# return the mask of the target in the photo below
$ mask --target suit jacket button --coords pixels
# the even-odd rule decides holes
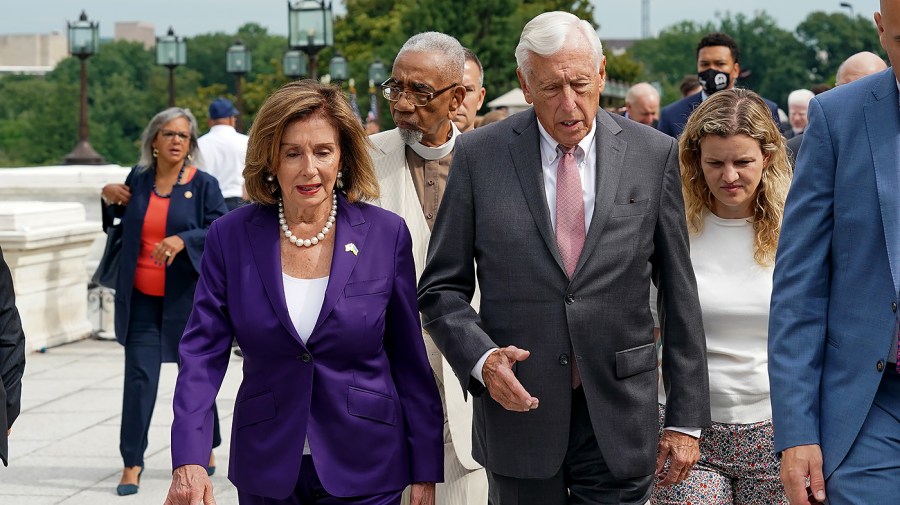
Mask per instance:
[[[574,295],[570,294],[567,294],[565,297],[565,303],[570,305],[574,303],[575,302],[575,298]]]
[[[876,369],[878,372],[882,372],[884,369],[884,362],[883,360],[879,360],[876,364]]]
[[[305,363],[309,363],[312,359],[310,354],[308,353],[304,353],[297,357],[297,358],[304,362]]]
[[[564,353],[560,355],[558,360],[560,365],[568,365],[569,363],[569,356]]]
[[[896,302],[892,302],[891,307],[893,312],[897,313],[897,304]]]

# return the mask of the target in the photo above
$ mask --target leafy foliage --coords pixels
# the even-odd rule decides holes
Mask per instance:
[[[606,54],[609,77],[622,81],[660,81],[664,91],[664,104],[679,97],[677,86],[684,75],[696,73],[695,47],[700,38],[711,31],[724,31],[737,39],[742,51],[741,68],[750,72],[740,83],[784,105],[789,91],[831,79],[841,61],[857,51],[868,50],[884,56],[873,21],[859,16],[852,18],[841,13],[812,12],[793,33],[778,27],[773,17],[761,11],[752,17],[726,14],[709,24],[684,21],[664,29],[656,38],[639,40],[623,55]],[[345,0],[347,14],[334,21],[336,46],[349,62],[351,75],[356,77],[360,110],[365,114],[370,104],[367,68],[377,58],[389,69],[399,47],[413,34],[430,30],[446,32],[477,53],[484,66],[488,101],[518,85],[514,52],[523,24],[543,11],[567,10],[584,19],[593,20],[594,6],[590,0],[487,0],[463,2],[451,0]],[[88,61],[90,142],[109,162],[130,165],[137,159],[139,138],[149,119],[167,105],[168,69],[155,65],[155,53],[133,42],[110,42]],[[69,57],[47,76],[0,76],[0,166],[57,164],[74,146],[78,137],[80,62]],[[236,100],[235,76],[225,72],[226,50],[238,37],[252,51],[252,70],[243,78],[244,124],[248,129],[259,107],[270,93],[287,81],[281,70],[281,59],[287,47],[285,37],[268,34],[267,28],[249,22],[232,34],[219,32],[195,36],[188,41],[188,64],[175,70],[176,105],[192,109],[203,132],[206,128],[207,106],[217,95]],[[318,75],[324,75],[335,50],[329,47],[318,54]],[[382,127],[393,126],[382,99]]]

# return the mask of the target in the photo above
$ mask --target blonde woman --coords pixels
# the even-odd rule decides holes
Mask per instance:
[[[764,101],[750,90],[734,89],[715,93],[693,112],[679,141],[680,163],[692,262],[696,275],[707,345],[712,427],[703,430],[700,440],[700,459],[686,480],[674,486],[654,489],[652,504],[723,504],[766,505],[787,503],[779,476],[779,462],[774,452],[767,368],[768,319],[774,262],[785,199],[790,183],[790,168],[783,138]],[[666,393],[660,386],[661,416],[665,407]]]

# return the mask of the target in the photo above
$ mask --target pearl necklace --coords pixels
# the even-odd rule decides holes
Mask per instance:
[[[283,201],[279,197],[278,204],[278,213],[279,223],[285,237],[289,239],[291,243],[299,247],[310,247],[324,241],[325,237],[332,229],[335,222],[335,217],[337,213],[337,195],[335,191],[332,198],[332,207],[325,225],[317,235],[308,239],[301,239],[293,235],[288,226],[284,213]]]

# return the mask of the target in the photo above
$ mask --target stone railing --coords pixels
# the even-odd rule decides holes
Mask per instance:
[[[105,238],[100,225],[100,189],[108,182],[123,182],[129,169],[113,165],[20,168],[0,169],[0,246],[13,275],[18,307],[22,317],[28,350],[37,350],[81,339],[102,330],[112,333],[112,299],[108,291],[88,291],[89,274],[93,272],[102,253]]]

